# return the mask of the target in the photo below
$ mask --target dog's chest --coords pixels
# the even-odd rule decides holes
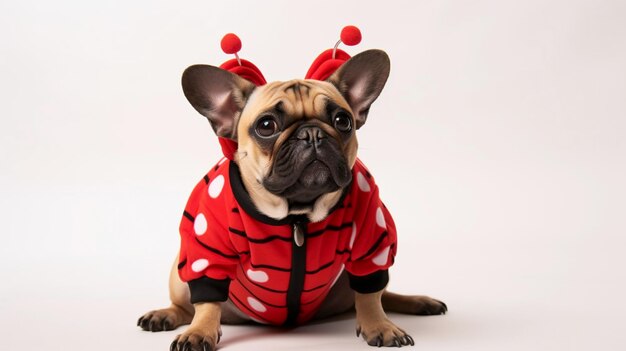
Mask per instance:
[[[230,228],[231,240],[240,256],[236,279],[231,283],[230,298],[240,309],[259,321],[274,324],[283,324],[286,319],[292,318],[294,323],[301,323],[311,318],[342,271],[350,252],[350,244],[354,226],[347,216],[349,211],[340,207],[325,221],[317,223],[291,223],[279,226],[268,225],[243,218],[240,223],[242,228]],[[298,315],[288,316],[297,304]],[[298,241],[298,232],[302,232],[303,242]]]

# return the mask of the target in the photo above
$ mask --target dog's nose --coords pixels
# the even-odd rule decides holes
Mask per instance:
[[[317,146],[326,138],[326,134],[324,132],[321,128],[314,126],[306,127],[302,128],[298,131],[296,135],[297,139],[306,141],[308,144]]]

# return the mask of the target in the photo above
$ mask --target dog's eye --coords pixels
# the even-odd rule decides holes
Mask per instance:
[[[352,129],[352,124],[350,116],[348,114],[341,112],[340,112],[334,116],[334,125],[337,130],[341,132],[346,133],[350,132]]]
[[[258,135],[265,138],[270,137],[277,133],[278,129],[278,125],[273,117],[268,116],[260,119],[257,123],[255,130]]]

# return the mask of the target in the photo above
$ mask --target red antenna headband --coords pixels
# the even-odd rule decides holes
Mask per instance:
[[[356,27],[350,25],[343,28],[340,35],[340,40],[335,44],[334,48],[323,51],[314,61],[305,76],[305,79],[325,80],[329,77],[344,63],[352,57],[344,51],[337,47],[342,43],[349,46],[353,46],[359,44],[362,38],[360,30]],[[224,53],[229,54],[234,54],[235,58],[225,62],[219,67],[236,74],[258,86],[266,84],[267,82],[260,70],[253,64],[249,61],[240,58],[238,54],[242,47],[242,43],[239,37],[232,33],[228,33],[221,39],[221,47]],[[219,137],[219,141],[225,157],[233,161],[237,148],[237,143],[231,139]]]

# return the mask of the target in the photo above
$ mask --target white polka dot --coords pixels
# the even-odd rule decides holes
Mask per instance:
[[[247,300],[248,304],[255,310],[259,312],[266,312],[267,310],[267,308],[258,300],[252,297],[248,297]]]
[[[246,273],[250,280],[260,283],[264,283],[268,281],[269,279],[268,275],[266,272],[262,271],[256,271],[249,269],[246,272]]]
[[[385,249],[381,251],[378,255],[373,258],[372,261],[375,264],[379,266],[383,266],[387,264],[390,247],[386,247]]]
[[[333,281],[331,285],[331,287],[334,286],[337,281],[340,277],[344,270],[344,267],[346,267],[342,264],[340,269],[337,275]]]
[[[195,234],[199,236],[205,234],[205,233],[207,229],[207,221],[205,216],[201,213],[199,213],[196,217],[194,221],[194,228]]]
[[[369,184],[361,172],[358,172],[357,175],[357,182],[359,187],[361,191],[365,192],[369,192],[371,190]]]
[[[383,228],[386,228],[386,225],[384,215],[381,207],[379,207],[376,212],[376,221],[377,225]]]
[[[209,261],[206,259],[198,259],[192,263],[191,267],[194,272],[200,272],[202,271],[209,266]]]
[[[224,185],[224,180],[225,182],[223,175],[218,175],[210,184],[208,188],[208,193],[211,198],[217,198],[220,194],[222,190]]]
[[[352,226],[352,231],[350,240],[349,244],[349,248],[352,249],[354,241],[355,241],[357,230],[356,225],[354,222]]]

